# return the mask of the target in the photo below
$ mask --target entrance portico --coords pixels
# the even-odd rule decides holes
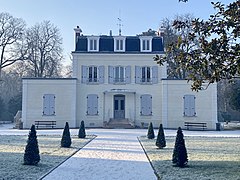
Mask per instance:
[[[122,89],[112,89],[108,91],[106,91],[104,92],[103,111],[104,111],[103,114],[104,114],[103,121],[108,122],[111,120],[109,119],[120,120],[126,119],[130,122],[134,124],[134,123],[136,116],[136,93],[134,90]]]

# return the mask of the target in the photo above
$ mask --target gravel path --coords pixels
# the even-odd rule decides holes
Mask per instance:
[[[44,178],[44,180],[61,179],[68,179],[75,180],[73,179],[90,180],[136,180],[153,180],[157,179],[151,166],[144,152],[135,135],[116,133],[114,134],[110,133],[102,134],[96,134],[99,136],[73,156],[57,168]]]

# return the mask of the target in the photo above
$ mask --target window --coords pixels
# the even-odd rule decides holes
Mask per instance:
[[[140,37],[141,45],[141,52],[151,52],[152,50],[152,37],[150,36],[142,36],[144,37]]]
[[[148,116],[152,115],[152,96],[148,94],[145,94],[140,97],[141,99],[141,109],[140,114],[144,116]]]
[[[142,67],[141,70],[142,70],[141,81],[142,82],[151,82],[151,71],[150,67]]]
[[[114,51],[117,52],[124,52],[125,50],[125,37],[119,36],[118,37],[114,37]]]
[[[115,67],[115,71],[114,82],[117,83],[125,82],[125,77],[124,79],[125,75],[124,77],[125,72],[124,71],[124,67],[118,66],[119,67]]]
[[[99,51],[99,37],[88,37],[88,51]]]
[[[98,96],[95,94],[89,94],[87,97],[87,115],[98,115]]]
[[[191,117],[196,115],[195,108],[195,101],[196,97],[193,95],[184,95],[183,100],[184,98],[184,116],[186,116]]]
[[[53,94],[44,94],[43,99],[43,115],[50,116],[55,115],[55,95]]]
[[[145,66],[141,67],[139,66],[135,66],[135,80],[137,84],[157,84],[158,82],[158,66],[148,67],[150,66]]]
[[[98,73],[97,72],[98,70],[96,66],[90,66],[88,69],[88,82],[97,82],[98,80]]]
[[[131,83],[131,66],[125,66],[127,67],[121,66],[109,66],[109,83],[111,84],[115,84],[115,83],[117,84],[122,83],[127,84]]]
[[[82,83],[94,84],[98,83],[100,84],[104,83],[104,66],[82,66]]]

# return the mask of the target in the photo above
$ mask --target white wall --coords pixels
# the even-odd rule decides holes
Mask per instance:
[[[112,89],[123,89],[128,90],[136,93],[121,93],[126,96],[126,110],[125,115],[130,121],[134,121],[137,126],[141,126],[141,121],[146,123],[153,122],[154,127],[158,127],[161,122],[161,94],[162,96],[161,89],[161,80],[162,74],[165,74],[165,67],[161,67],[156,64],[153,59],[154,54],[103,54],[99,53],[95,54],[89,53],[73,53],[73,63],[79,67],[74,68],[77,72],[74,73],[78,79],[77,92],[77,123],[84,119],[86,127],[102,127],[104,121],[109,121],[109,118],[113,118],[113,96],[117,94],[122,94],[118,92],[114,93],[103,93],[107,91],[109,92]],[[99,66],[105,66],[104,84],[93,85],[85,84],[81,84],[81,75],[82,77],[81,67],[82,65],[87,66],[92,66],[90,65]],[[158,66],[158,84],[146,85],[135,84],[135,66]],[[131,66],[131,84],[125,84],[121,85],[117,84],[108,84],[108,66],[119,66]],[[140,96],[144,94],[151,94],[153,98],[152,102],[153,112],[153,116],[140,116]],[[88,94],[97,94],[99,97],[98,102],[99,112],[99,116],[87,116],[86,113],[87,102],[86,98]]]
[[[203,122],[207,123],[207,128],[208,130],[216,128],[217,116],[217,88],[216,84],[211,84],[206,90],[202,90],[197,92],[191,90],[191,82],[187,83],[187,81],[181,80],[163,80],[163,106],[162,111],[163,117],[163,123],[165,127],[171,128],[175,128],[180,127],[184,128],[184,122]],[[196,99],[195,100],[196,116],[192,117],[187,117],[183,115],[184,109],[184,101],[183,96],[189,94],[195,95]]]
[[[23,128],[30,128],[32,124],[39,120],[47,120],[56,121],[56,128],[62,128],[65,126],[65,122],[68,122],[70,127],[76,127],[76,79],[29,79],[25,78],[27,79],[23,79],[23,97],[22,112]],[[43,116],[43,94],[54,94],[56,98],[55,99],[55,110],[56,114],[53,116]]]

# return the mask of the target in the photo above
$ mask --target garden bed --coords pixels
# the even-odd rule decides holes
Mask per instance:
[[[40,154],[41,159],[38,165],[36,166],[23,165],[23,159],[26,143],[28,136],[5,135],[1,135],[0,138],[0,178],[3,178],[4,180],[11,179],[26,179],[24,180],[31,179],[37,179],[39,178],[61,163],[84,146],[95,137],[93,136],[88,136],[84,139],[80,139],[76,136],[72,136],[72,143],[71,148],[61,148],[60,145],[61,140],[61,136],[38,136],[38,142]]]
[[[235,180],[240,180],[240,154],[239,156],[240,148],[240,138],[230,138],[196,137],[185,137],[185,142],[188,154],[188,167],[184,168],[173,167],[171,160],[175,141],[175,137],[166,137],[167,148],[162,149],[158,149],[155,145],[156,139],[152,140],[148,139],[145,137],[141,137],[139,138],[156,173],[159,179],[172,180],[194,179],[203,180],[224,180],[228,179]]]

